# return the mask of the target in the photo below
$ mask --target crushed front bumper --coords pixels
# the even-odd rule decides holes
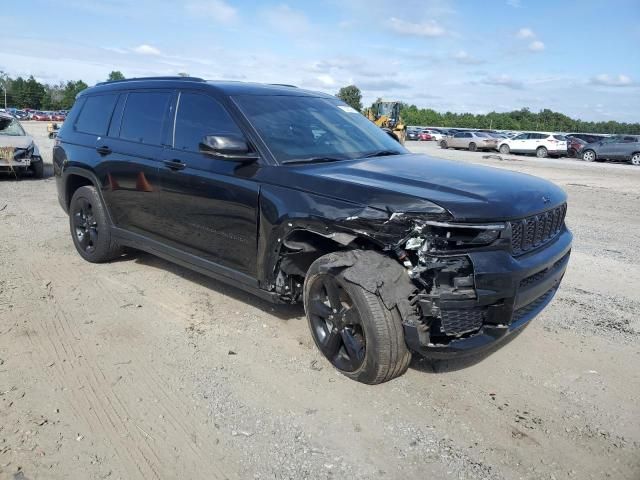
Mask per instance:
[[[424,341],[426,336],[420,332],[421,325],[404,324],[405,340],[411,350],[429,358],[450,358],[479,353],[495,346],[523,328],[549,304],[555,294],[567,267],[571,249],[572,233],[565,226],[553,241],[536,250],[521,256],[515,257],[503,250],[472,253],[467,254],[473,265],[475,287],[477,299],[462,303],[453,301],[442,305],[443,310],[450,309],[460,312],[468,311],[470,315],[482,312],[482,327],[477,331],[457,337]]]

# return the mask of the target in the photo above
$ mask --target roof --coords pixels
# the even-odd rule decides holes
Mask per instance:
[[[294,86],[285,84],[268,84],[234,81],[209,81],[194,77],[146,77],[99,83],[95,86],[81,92],[78,96],[99,91],[103,92],[129,89],[160,88],[182,88],[186,87],[203,90],[210,89],[226,95],[278,95],[323,97],[332,98],[332,96],[324,93],[300,89]]]

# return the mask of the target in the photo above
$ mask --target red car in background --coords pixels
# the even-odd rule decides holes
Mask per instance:
[[[57,121],[64,122],[66,118],[66,115],[62,112],[54,112],[51,117],[52,122],[53,121]]]
[[[421,141],[430,141],[432,140],[432,136],[430,133],[424,132],[420,132],[418,136],[418,140]]]
[[[51,121],[52,119],[51,115],[45,112],[38,111],[32,114],[31,118],[32,120],[41,121]]]

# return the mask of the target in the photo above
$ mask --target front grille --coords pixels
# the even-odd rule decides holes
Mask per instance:
[[[554,287],[549,290],[528,304],[520,308],[515,311],[512,318],[512,322],[515,322],[528,315],[536,311],[541,310],[544,305],[548,302],[555,292],[557,287]]]
[[[485,316],[485,310],[477,308],[478,309],[449,309],[441,311],[441,330],[445,335],[458,336],[467,333],[477,331],[482,327]]]
[[[563,226],[567,208],[566,203],[556,208],[543,213],[518,220],[508,222],[512,233],[512,252],[516,255],[521,254],[538,247],[550,241],[559,233]]]

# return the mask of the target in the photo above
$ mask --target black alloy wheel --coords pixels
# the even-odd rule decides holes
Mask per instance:
[[[352,299],[337,279],[333,275],[322,274],[315,277],[309,288],[308,311],[312,334],[316,343],[323,354],[337,369],[347,372],[354,372],[362,366],[366,355],[366,339],[360,315]]]
[[[93,206],[86,198],[80,197],[76,203],[74,210],[72,213],[74,230],[77,240],[77,245],[90,255],[95,251],[99,236],[98,224],[93,211]]]

